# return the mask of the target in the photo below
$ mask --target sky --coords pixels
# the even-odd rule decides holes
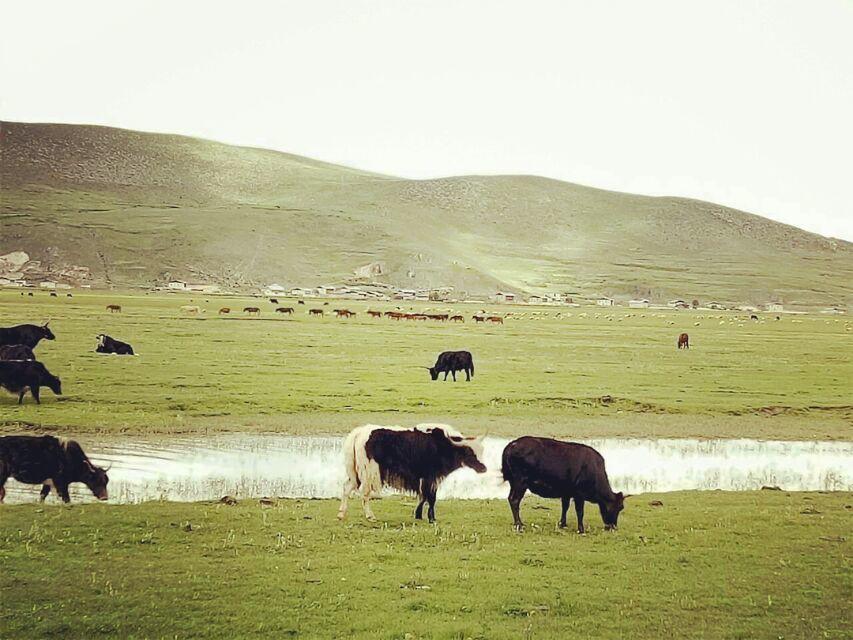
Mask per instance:
[[[469,174],[534,174],[609,189],[653,195],[685,196],[721,203],[820,233],[853,240],[853,0],[703,0],[590,1],[410,0],[314,0],[267,2],[124,1],[50,2],[32,0],[4,3],[0,53],[0,120],[99,124],[204,137],[230,143],[271,148],[387,174],[416,178]]]

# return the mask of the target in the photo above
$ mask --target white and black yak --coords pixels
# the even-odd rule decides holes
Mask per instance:
[[[365,517],[372,521],[376,519],[369,505],[370,498],[378,498],[383,485],[418,495],[419,502],[414,514],[416,519],[422,519],[424,503],[428,503],[428,520],[435,522],[435,503],[438,486],[443,479],[457,469],[466,466],[479,473],[485,472],[482,437],[465,437],[447,425],[424,424],[411,428],[366,425],[356,428],[346,438],[344,444],[345,479],[338,519],[346,517],[349,497],[355,492],[362,496]]]

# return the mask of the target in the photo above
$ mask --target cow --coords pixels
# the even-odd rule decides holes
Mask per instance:
[[[464,323],[465,321],[463,316],[461,315],[454,315],[449,318],[450,323],[451,322],[459,322]]]
[[[35,360],[34,352],[31,348],[25,345],[4,345],[0,347],[0,360],[16,360],[20,361],[25,360]]]
[[[114,304],[110,304],[105,307],[105,309],[111,313],[121,313],[122,309],[120,305]]]
[[[324,314],[324,310],[322,309],[317,309],[313,308],[308,311],[309,316],[323,316]]]
[[[55,340],[55,336],[48,327],[49,321],[42,326],[27,324],[19,325],[7,328],[0,328],[0,345],[24,345],[32,349],[34,349],[42,339],[49,340]]]
[[[182,305],[179,310],[183,313],[192,314],[199,314],[201,311],[201,307],[194,305]]]
[[[243,307],[243,312],[248,314],[251,315],[260,315],[260,308],[256,307]]]
[[[499,316],[490,316],[486,318],[486,321],[497,324],[503,324],[504,320],[503,317]]]
[[[275,313],[287,314],[289,315],[294,313],[294,311],[293,307],[279,307],[275,309]]]
[[[218,314],[221,315],[226,315],[231,313],[231,309],[228,307],[223,307],[219,309]]]
[[[22,404],[25,393],[28,389],[36,402],[40,405],[40,387],[45,386],[49,388],[57,395],[62,395],[60,379],[49,372],[43,364],[37,361],[24,361],[15,360],[11,361],[0,361],[0,388],[6,388],[9,392],[18,394],[18,405]]]
[[[456,381],[456,371],[464,371],[466,375],[466,381],[470,381],[474,373],[474,366],[471,353],[467,351],[448,351],[441,353],[438,357],[434,366],[427,368],[433,381],[437,380],[440,373],[444,373],[444,380],[447,380],[448,373],[452,374],[453,381]]]
[[[269,301],[272,304],[279,304],[279,302],[277,298],[270,298]]]
[[[365,517],[372,522],[376,520],[369,503],[371,498],[378,497],[383,486],[389,486],[401,491],[417,494],[419,501],[413,516],[422,520],[424,503],[428,504],[428,518],[430,523],[435,522],[435,504],[438,485],[449,473],[466,466],[481,474],[487,470],[483,461],[483,444],[481,438],[465,437],[446,425],[421,425],[411,428],[366,425],[354,429],[344,440],[345,478],[338,518],[343,520],[347,512],[349,496],[357,490],[362,498]]]
[[[382,312],[378,311],[368,310],[367,313],[369,317],[380,318],[382,317]]]
[[[122,355],[134,355],[134,352],[130,344],[114,339],[106,334],[100,334],[96,337],[98,341],[95,352],[100,353]]]
[[[570,500],[574,499],[579,533],[584,533],[583,517],[585,501],[598,504],[606,530],[616,529],[619,514],[624,508],[624,494],[613,492],[605,469],[604,459],[596,450],[586,445],[540,437],[524,436],[509,443],[503,451],[501,469],[503,477],[510,485],[508,500],[513,516],[515,529],[522,531],[524,526],[519,513],[520,504],[528,488],[532,493],[545,498],[560,498],[562,502],[560,528],[566,528],[566,516]]]
[[[5,500],[5,483],[9,476],[24,484],[42,484],[39,501],[44,501],[53,487],[60,498],[66,503],[70,502],[68,488],[71,483],[82,482],[87,486],[96,498],[103,501],[108,499],[108,470],[94,465],[76,441],[60,439],[50,435],[41,436],[0,436],[0,504]]]
[[[687,333],[681,333],[678,338],[677,345],[677,349],[689,349],[689,337]]]

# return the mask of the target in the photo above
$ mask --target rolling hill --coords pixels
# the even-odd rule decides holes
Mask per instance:
[[[311,286],[350,279],[357,267],[379,260],[385,267],[376,280],[410,288],[452,286],[471,295],[484,295],[497,289],[527,292],[562,291],[578,296],[647,297],[657,301],[673,297],[741,303],[778,299],[793,305],[848,305],[853,299],[853,245],[712,203],[673,197],[650,197],[606,191],[534,176],[466,176],[414,181],[375,174],[269,150],[231,146],[205,140],[92,126],[12,123],[0,124],[0,255],[24,250],[44,273],[64,277],[89,270],[89,280],[96,286],[148,286],[173,278],[212,281],[228,287],[248,288],[270,283]]]

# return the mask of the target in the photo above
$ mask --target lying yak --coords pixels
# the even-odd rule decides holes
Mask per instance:
[[[6,328],[0,328],[0,345],[24,345],[32,349],[36,347],[40,340],[55,340],[55,336],[48,327],[49,321],[42,325],[25,324]]]
[[[131,345],[115,339],[105,334],[99,334],[97,337],[98,342],[96,348],[97,353],[124,355],[135,355]]]
[[[562,502],[560,527],[566,527],[566,516],[570,501],[574,499],[579,533],[584,533],[583,517],[585,501],[598,504],[606,530],[616,529],[619,513],[624,509],[624,495],[612,491],[606,471],[603,457],[594,449],[582,444],[565,442],[547,438],[525,436],[512,441],[505,448],[502,455],[502,472],[504,479],[510,483],[509,502],[516,529],[523,530],[519,512],[520,504],[528,488],[534,494],[547,498],[560,498]]]
[[[14,394],[18,394],[18,404],[22,404],[25,393],[29,390],[36,401],[40,405],[40,387],[44,386],[49,388],[57,395],[61,395],[61,380],[50,373],[42,363],[35,361],[0,361],[0,388],[4,388]]]
[[[35,360],[36,358],[32,349],[25,345],[18,344],[14,345],[6,345],[0,346],[0,360]]]
[[[93,465],[78,443],[72,440],[61,440],[53,436],[44,436],[10,436],[0,437],[0,503],[4,501],[5,493],[4,485],[9,476],[24,484],[42,484],[40,499],[44,501],[53,486],[57,494],[66,504],[71,500],[67,489],[72,482],[83,482],[99,500],[108,500],[107,486],[108,482],[107,470]]]
[[[444,373],[444,380],[447,380],[448,373],[452,374],[453,381],[456,381],[456,371],[464,371],[466,375],[466,381],[469,381],[474,374],[474,370],[473,359],[471,353],[467,351],[448,351],[440,353],[434,366],[427,368],[433,381],[438,379],[439,374]]]
[[[416,494],[420,499],[414,514],[416,519],[422,519],[424,503],[428,503],[428,520],[435,523],[435,504],[438,485],[450,473],[464,466],[468,467],[479,473],[487,471],[483,461],[483,446],[481,438],[465,437],[446,425],[421,425],[411,428],[366,425],[354,429],[346,438],[344,444],[345,471],[346,475],[338,518],[343,519],[346,515],[350,495],[357,490],[362,498],[365,517],[373,522],[375,518],[369,504],[370,498],[378,498],[383,486],[390,486],[399,490]]]

